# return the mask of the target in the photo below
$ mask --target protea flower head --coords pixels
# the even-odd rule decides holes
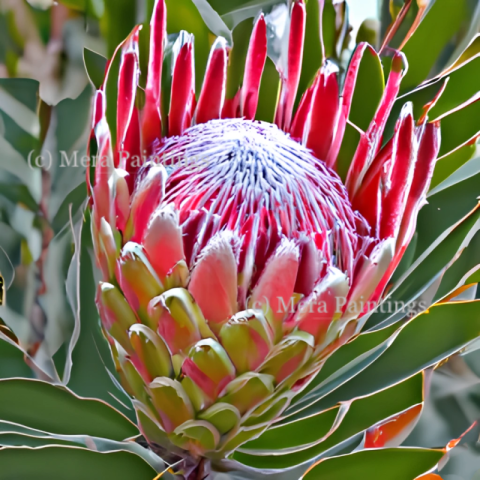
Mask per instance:
[[[394,53],[384,95],[368,130],[362,134],[344,183],[337,173],[337,160],[347,123],[361,56],[378,54],[367,44],[357,46],[341,88],[338,68],[325,61],[295,110],[301,67],[306,17],[303,1],[292,3],[287,61],[282,72],[274,125],[255,120],[261,78],[267,55],[267,31],[264,16],[257,17],[249,46],[242,88],[233,99],[225,100],[229,47],[222,37],[214,41],[200,95],[195,94],[193,37],[182,33],[173,47],[171,91],[160,92],[167,12],[163,0],[157,0],[151,23],[150,55],[144,102],[138,102],[139,53],[137,28],[116,52],[120,61],[118,83],[110,67],[104,87],[97,92],[94,125],[99,154],[93,189],[93,233],[96,256],[104,278],[98,288],[97,305],[125,388],[135,399],[139,423],[148,441],[192,457],[222,458],[274,423],[334,350],[360,332],[370,312],[376,306],[413,233],[419,208],[423,205],[439,147],[439,126],[423,119],[415,124],[410,104],[405,105],[390,140],[383,133],[407,65],[402,53]],[[118,90],[117,103],[108,103],[112,81]],[[169,110],[162,115],[161,98],[169,93]]]

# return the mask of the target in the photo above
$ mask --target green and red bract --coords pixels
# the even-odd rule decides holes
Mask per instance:
[[[247,54],[243,84],[233,99],[225,99],[229,47],[223,37],[214,41],[200,94],[196,98],[193,36],[182,32],[173,47],[171,88],[168,111],[162,115],[162,69],[166,38],[166,8],[163,0],[156,0],[151,25],[150,55],[143,107],[137,98],[139,74],[139,28],[135,29],[116,54],[120,61],[117,104],[107,103],[109,83],[115,80],[111,61],[104,87],[96,93],[94,123],[98,149],[93,196],[93,234],[96,256],[103,278],[98,289],[97,304],[124,386],[135,399],[139,424],[148,441],[187,457],[222,459],[272,424],[318,372],[329,355],[360,332],[371,310],[377,305],[414,232],[418,212],[425,200],[439,147],[439,125],[424,118],[416,124],[410,103],[403,107],[391,138],[383,135],[407,67],[403,53],[394,52],[384,94],[370,126],[362,134],[344,184],[337,172],[337,159],[345,133],[362,55],[379,56],[368,44],[360,44],[353,55],[342,88],[335,64],[325,61],[295,110],[302,64],[306,19],[304,2],[294,2],[290,10],[288,52],[280,70],[281,85],[273,125],[255,120],[262,74],[267,56],[267,28],[263,14],[256,19]],[[112,114],[116,115],[116,130],[110,130]]]

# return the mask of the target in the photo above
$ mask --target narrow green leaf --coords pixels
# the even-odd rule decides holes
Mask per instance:
[[[21,205],[25,207],[34,212],[38,211],[39,207],[38,205],[32,196],[28,188],[24,185],[19,184],[7,183],[0,182],[0,195],[3,196],[12,202],[16,204]]]
[[[465,107],[455,111],[441,118],[441,133],[442,139],[439,156],[443,156],[451,152],[457,148],[466,144],[474,139],[480,133],[480,98]]]
[[[8,480],[14,478],[25,480],[47,480],[58,479],[67,480],[104,479],[127,480],[151,480],[156,476],[157,472],[138,456],[132,453],[124,452],[101,453],[79,448],[51,446],[37,449],[21,448],[5,448],[0,450],[0,462],[2,466],[0,473],[0,480]]]
[[[434,120],[440,116],[448,112],[453,110],[467,101],[478,93],[478,85],[474,79],[480,75],[480,56],[477,56],[448,74],[449,80],[443,93],[436,104],[432,108],[429,115],[430,120]]]
[[[480,301],[442,304],[433,306],[404,325],[395,340],[390,347],[381,357],[360,373],[309,408],[310,413],[321,411],[334,405],[338,402],[369,394],[401,381],[439,362],[457,352],[477,338],[480,327]],[[309,413],[304,409],[304,414]]]
[[[195,54],[196,90],[199,94],[202,85],[210,50],[211,40],[212,36],[209,29],[205,23],[193,0],[166,0],[167,12],[167,32],[170,34],[179,32],[184,30],[194,35],[195,39],[194,50]]]
[[[339,413],[339,407],[333,408],[309,417],[305,419],[300,419],[278,427],[274,426],[270,428],[257,439],[249,442],[240,447],[240,453],[235,455],[236,459],[242,462],[258,468],[284,468],[283,457],[286,456],[290,459],[298,456],[289,453],[290,450],[294,452],[297,450],[303,449],[310,444],[318,443],[330,432]],[[246,462],[242,457],[245,453],[248,457],[267,454],[282,455],[278,465],[272,466],[273,459],[269,456],[260,460]]]
[[[275,112],[279,93],[280,79],[279,74],[274,64],[271,59],[267,57],[260,88],[259,99],[256,116],[256,120],[260,120],[266,122],[273,123],[274,121]]]
[[[431,470],[440,460],[445,453],[441,450],[434,450],[407,448],[399,448],[395,449],[369,450],[357,452],[347,455],[324,460],[311,469],[302,479],[307,480],[357,480],[361,479],[376,480],[411,480]]]
[[[3,334],[0,334],[0,379],[4,379],[16,377],[25,378],[33,378],[33,373],[30,367],[25,363],[25,353],[16,345],[10,340],[4,337]]]
[[[86,70],[90,80],[97,90],[99,89],[103,83],[105,77],[105,73],[107,64],[107,59],[101,55],[87,48],[84,48],[84,61]]]
[[[472,238],[480,227],[480,210],[477,209],[457,225],[447,230],[427,248],[392,288],[388,295],[378,309],[367,321],[366,328],[373,328],[384,327],[404,318],[410,314],[428,308],[429,304],[426,300],[420,301],[422,294],[438,280],[448,267],[469,244]],[[420,235],[417,248],[420,248],[420,240],[424,241]]]
[[[73,446],[82,447],[83,445],[79,442],[72,442],[54,439],[48,436],[36,436],[18,433],[0,433],[0,447],[40,447],[55,445],[62,446]]]
[[[85,397],[98,398],[112,405],[133,420],[135,416],[130,399],[119,387],[116,371],[108,344],[100,328],[100,322],[95,302],[96,289],[90,252],[91,248],[90,216],[87,210],[85,214],[85,221],[81,220],[81,237],[76,246],[77,251],[70,268],[69,277],[67,288],[69,292],[71,303],[75,314],[79,314],[76,319],[76,329],[69,348],[73,350],[67,376],[68,386],[77,394]]]
[[[227,75],[226,99],[231,99],[233,98],[243,83],[245,64],[251,34],[254,26],[251,19],[248,19],[237,25],[233,32],[233,40],[234,46],[231,51],[229,57],[229,61]],[[268,88],[275,91],[276,96],[278,91],[278,86],[274,86],[268,85]],[[264,88],[264,82],[262,79],[262,88]]]
[[[428,10],[418,27],[406,43],[402,50],[407,57],[409,68],[402,83],[402,90],[406,91],[418,85],[427,78],[430,72],[436,63],[443,50],[451,39],[459,30],[469,13],[466,0],[458,0],[454,2],[450,0],[436,0]]]
[[[368,47],[364,53],[360,64],[349,117],[350,122],[359,127],[362,131],[366,131],[380,103],[385,86],[385,82],[382,65],[377,54]],[[360,140],[360,132],[347,123],[345,134],[339,154],[338,159],[338,171],[341,177],[345,178],[359,142]]]
[[[47,432],[69,435],[86,435],[121,440],[137,435],[139,430],[130,421],[120,413],[108,405],[98,400],[87,399],[76,396],[70,390],[41,381],[22,379],[11,379],[9,380],[0,380],[0,397],[9,400],[0,404],[0,418],[5,421],[16,423]]]
[[[223,20],[229,28],[233,29],[240,23],[249,18],[254,18],[262,11],[266,13],[270,11],[273,6],[287,3],[286,0],[252,0],[248,1],[242,0],[229,0],[228,2],[224,0],[209,0],[209,2],[216,11],[221,15]]]
[[[270,468],[277,469],[290,467],[316,459],[322,454],[339,444],[378,423],[423,402],[423,374],[421,373],[399,384],[370,396],[354,400],[344,415],[337,420],[338,424],[330,423],[333,428],[329,435],[322,439],[324,432],[328,427],[327,422],[339,408],[332,409],[312,416],[293,418],[291,423],[278,427],[274,427],[268,430],[257,439],[242,446],[234,458],[243,463],[256,468]],[[316,426],[321,426],[319,433],[315,438]],[[286,447],[290,447],[292,451],[277,451]],[[308,440],[311,440],[312,446],[305,448]],[[271,454],[266,456],[265,451]]]
[[[440,159],[436,163],[433,177],[431,182],[430,189],[432,189],[443,182],[462,166],[472,159],[476,152],[476,145],[474,144],[468,144]]]
[[[303,93],[312,83],[317,72],[320,68],[323,62],[322,41],[322,32],[326,58],[336,57],[336,19],[337,15],[332,0],[324,1],[323,18],[322,25],[323,33],[321,30],[320,21],[321,13],[319,0],[309,0],[306,4],[306,21],[305,40],[301,74],[296,102],[297,107]]]
[[[15,277],[15,269],[7,253],[0,244],[0,276],[2,280],[2,284],[1,286],[6,292],[11,285]],[[4,304],[3,299],[0,302],[0,304]],[[2,244],[4,240],[2,237]]]
[[[480,232],[477,232],[469,244],[463,251],[459,257],[451,267],[444,274],[440,285],[435,295],[434,302],[438,301],[448,295],[453,291],[466,284],[474,283],[472,275],[480,269]]]
[[[216,10],[215,11],[207,0],[192,0],[198,10],[204,21],[206,25],[215,36],[221,36],[226,39],[229,45],[232,46],[233,41],[232,38],[232,33],[231,31],[224,22]]]
[[[107,52],[108,58],[112,57],[114,52],[118,45],[122,43],[130,33],[136,24],[136,2],[129,0],[104,0],[105,11],[101,21],[102,31],[106,39],[107,47]],[[118,81],[118,76],[115,77]]]
[[[290,408],[286,410],[286,415],[289,415],[303,408],[304,404],[322,396],[322,392],[328,392],[350,379],[376,360],[388,347],[393,339],[394,334],[398,327],[396,325],[372,332],[367,332],[360,335],[352,341],[342,346],[331,355],[326,361],[324,365],[314,379],[302,393],[295,397]],[[289,421],[287,416],[285,422]]]

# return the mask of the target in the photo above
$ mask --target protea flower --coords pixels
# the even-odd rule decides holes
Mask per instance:
[[[402,53],[394,52],[384,96],[368,129],[362,135],[344,183],[337,172],[337,160],[347,123],[361,57],[365,54],[378,55],[367,43],[357,46],[341,87],[338,69],[326,60],[296,107],[306,21],[303,1],[292,3],[288,48],[273,125],[255,120],[261,78],[267,55],[267,30],[264,16],[256,19],[247,55],[243,85],[233,99],[225,100],[229,47],[222,37],[214,41],[200,95],[195,96],[194,37],[181,33],[174,47],[169,110],[162,115],[160,90],[167,14],[163,0],[157,0],[151,24],[150,58],[143,106],[137,94],[139,71],[138,27],[119,48],[118,102],[108,103],[115,80],[111,63],[103,89],[97,91],[94,124],[99,153],[93,190],[93,234],[96,256],[104,278],[98,288],[97,306],[126,390],[134,397],[139,423],[148,442],[192,458],[225,458],[243,443],[261,434],[308,384],[333,351],[359,333],[381,297],[414,232],[418,211],[424,203],[439,147],[439,127],[425,116],[416,124],[409,104],[404,105],[391,139],[383,135],[407,65]]]

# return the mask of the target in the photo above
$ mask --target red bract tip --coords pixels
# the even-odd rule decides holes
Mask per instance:
[[[145,92],[145,105],[143,113],[142,132],[144,146],[148,150],[154,141],[161,136],[162,126],[160,108],[160,97],[164,44],[166,33],[166,6],[164,0],[156,0],[150,25],[150,53],[146,87]]]
[[[391,70],[380,105],[367,131],[362,135],[347,175],[346,185],[350,195],[353,196],[357,191],[371,162],[378,152],[381,146],[381,141],[386,124],[397,97],[405,70],[399,69],[399,66],[406,64],[405,56],[400,52],[396,52],[391,64],[396,66]]]
[[[195,117],[195,123],[205,123],[210,120],[220,118],[225,98],[225,94],[227,71],[227,47],[225,39],[218,37],[211,50],[201,94],[199,99]]]
[[[306,143],[307,147],[313,150],[317,158],[324,160],[326,159],[332,143],[335,130],[337,125],[339,105],[339,90],[337,76],[337,70],[332,64],[328,63],[323,68],[316,79],[311,110],[310,123]]]
[[[419,128],[419,141],[418,158],[415,167],[414,175],[403,217],[399,235],[397,242],[397,249],[407,245],[410,241],[413,235],[419,210],[424,204],[435,166],[435,162],[440,148],[440,125],[438,121],[433,123],[428,123]]]
[[[241,112],[244,117],[249,120],[253,120],[257,109],[261,79],[267,56],[267,37],[266,24],[263,13],[257,21],[253,30],[247,55],[245,70],[244,81],[242,89],[242,99]]]
[[[357,47],[353,55],[348,68],[345,80],[341,102],[337,127],[331,148],[326,159],[326,162],[329,167],[335,169],[338,155],[339,154],[349,116],[356,84],[361,62],[364,55],[367,51],[373,55],[378,56],[374,49],[366,43],[360,43]]]
[[[140,27],[136,27],[129,37],[126,40],[121,52],[121,59],[118,84],[117,115],[117,142],[115,156],[115,165],[119,164],[119,152],[125,149],[125,140],[127,136],[135,104],[136,92],[138,82],[139,70],[138,47],[139,33]]]
[[[389,174],[386,179],[385,189],[382,200],[382,209],[380,221],[380,238],[397,237],[405,209],[407,200],[412,183],[416,158],[417,141],[415,136],[413,115],[411,104],[407,104],[402,111],[399,123],[399,129],[394,141],[392,160],[392,165]]]
[[[280,100],[277,109],[275,117],[275,124],[285,131],[289,131],[292,117],[293,108],[298,88],[302,66],[305,33],[306,17],[305,5],[301,1],[293,4],[290,26],[286,72],[280,72],[282,77],[282,87]]]
[[[181,135],[185,129],[190,126],[192,118],[192,110],[194,106],[195,96],[195,81],[193,43],[193,37],[191,36],[182,47],[176,59],[172,80],[172,85],[171,100],[169,116],[169,136]]]

